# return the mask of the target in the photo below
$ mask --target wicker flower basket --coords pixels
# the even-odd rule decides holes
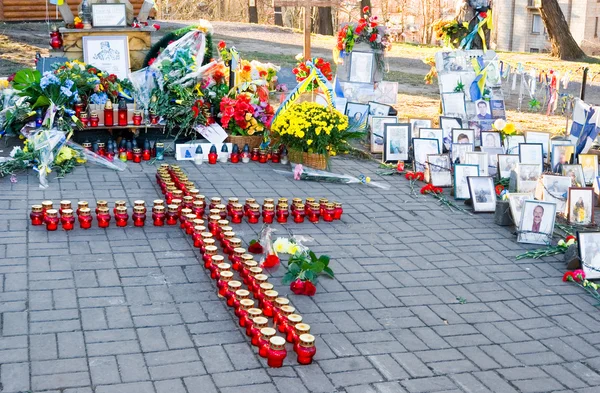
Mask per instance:
[[[321,170],[325,170],[327,167],[327,156],[323,154],[309,153],[292,150],[288,151],[290,161],[295,163],[299,163],[308,167]]]
[[[227,143],[237,144],[240,150],[240,152],[247,143],[251,151],[254,148],[259,148],[263,140],[263,135],[243,136],[233,136],[229,135],[225,141]]]

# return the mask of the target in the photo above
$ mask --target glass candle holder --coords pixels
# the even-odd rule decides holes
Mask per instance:
[[[239,163],[240,159],[240,153],[238,152],[232,152],[230,156],[230,159],[231,163]]]
[[[233,207],[235,204],[239,204],[239,198],[235,197],[230,197],[226,206],[226,209],[228,216],[231,216],[233,211]]]
[[[312,203],[308,213],[307,216],[308,216],[308,220],[313,223],[319,223],[320,207],[318,203]]]
[[[334,220],[340,220],[343,213],[342,203],[338,202],[335,202],[334,205]]]
[[[193,246],[196,248],[201,248],[204,244],[202,237],[202,232],[203,232],[207,229],[203,226],[195,226],[194,228],[194,232],[192,236],[193,242]]]
[[[193,206],[194,198],[191,196],[188,195],[183,197],[183,201],[182,203],[184,208],[192,210],[190,211],[195,214],[193,211]]]
[[[218,297],[223,298],[225,297],[228,291],[228,284],[231,280],[233,277],[233,273],[230,271],[223,271],[219,273],[219,278],[217,281],[217,286],[218,290],[217,293]]]
[[[164,206],[159,205],[153,207],[153,211],[152,215],[153,225],[156,226],[164,226],[166,217],[165,210]]]
[[[166,214],[166,221],[167,225],[174,226],[172,225],[177,225],[179,218],[178,206],[177,205],[169,204],[168,206],[168,210]]]
[[[237,203],[233,205],[231,219],[232,223],[237,224],[241,224],[244,216],[243,207],[241,204]]]
[[[116,200],[115,203],[113,210],[113,214],[116,214],[118,210],[119,207],[126,207],[126,201],[120,200]]]
[[[280,155],[279,151],[275,150],[272,153],[271,157],[271,161],[274,163],[279,163],[280,161]]]
[[[271,283],[267,282],[268,277],[265,274],[265,280],[263,281],[258,282],[258,277],[256,277],[258,284],[258,286],[255,299],[256,298],[258,301],[259,307],[262,309],[264,314],[264,308],[263,306],[265,298],[265,293],[268,291],[273,290],[274,286]]]
[[[106,157],[107,153],[106,146],[106,144],[102,142],[99,142],[98,145],[98,150],[97,154],[98,154],[101,156]]]
[[[78,207],[75,214],[80,215],[81,209],[84,208],[89,208],[89,203],[86,201],[79,201],[77,204]]]
[[[267,358],[268,352],[270,345],[270,341],[269,343],[270,338],[275,336],[276,330],[269,327],[265,327],[260,330],[260,336],[258,341],[259,355],[264,358]]]
[[[287,223],[289,215],[288,206],[287,204],[279,204],[277,207],[276,218],[277,216],[277,222],[280,223]]]
[[[251,161],[259,161],[260,149],[258,148],[253,148],[251,152],[250,157]]]
[[[210,274],[211,278],[214,280],[218,280],[220,272],[221,271],[229,271],[230,269],[230,265],[225,263],[224,262],[224,257],[221,255],[216,254],[218,255],[213,255],[211,259],[211,265],[209,266]]]
[[[299,338],[299,344],[296,351],[297,355],[298,355],[297,360],[299,364],[306,365],[311,364],[313,359],[316,353],[316,348],[314,344],[315,340],[314,336],[310,334],[302,334]]]
[[[165,205],[165,204],[164,200],[158,199],[157,199],[153,201],[153,206],[155,207],[160,206],[164,207]]]
[[[292,212],[293,220],[296,223],[303,223],[305,218],[305,213],[304,206],[301,204],[297,204]]]
[[[152,125],[156,125],[159,123],[160,117],[158,116],[154,110],[150,110],[149,113],[149,118],[150,122]]]
[[[268,319],[262,316],[254,317],[253,321],[252,326],[250,330],[251,344],[257,347],[260,345],[259,341],[261,337],[261,330],[266,327],[268,323]]]
[[[286,329],[286,340],[291,343],[295,343],[297,339],[295,327],[297,323],[298,324],[302,322],[302,316],[301,316],[297,314],[292,314],[288,315],[288,323]]]
[[[100,209],[105,208],[108,210],[108,202],[104,200],[98,200],[96,203],[96,207],[95,212],[97,215],[100,211]]]
[[[235,252],[233,251],[237,248],[241,248],[241,239],[234,237],[229,240],[229,248],[228,253],[230,262],[232,262],[233,264],[232,258]]]
[[[179,200],[179,202],[176,202],[172,201],[173,204],[178,204],[176,205],[180,206],[180,211],[182,207],[183,209],[182,203],[182,199],[184,195],[183,196],[183,191],[182,191],[178,189],[172,191],[173,196],[173,200]]]
[[[160,161],[164,160],[164,143],[162,142],[156,142],[155,145],[155,152],[154,157],[155,155],[156,160]]]
[[[230,248],[230,240],[234,238],[235,238],[235,232],[229,231],[225,231],[227,232],[223,232],[223,239],[221,242],[222,249],[224,254],[231,255],[229,254],[233,253],[233,249]],[[225,227],[228,228],[232,228],[230,227]]]
[[[89,125],[89,118],[88,113],[84,112],[82,112],[79,117],[79,118],[82,123],[84,127],[88,127]],[[90,146],[91,148],[91,143]]]
[[[281,197],[283,198],[278,198],[277,204],[278,206],[283,204],[288,205],[289,205],[289,204],[288,200],[289,199]]]
[[[101,228],[108,228],[110,224],[111,216],[110,216],[108,207],[99,207],[101,208],[97,208],[98,214],[97,212],[97,216],[98,226]]]
[[[287,322],[287,316],[295,311],[295,310],[292,306],[292,311],[287,314],[287,315],[283,315],[282,307],[289,306],[290,306],[290,304],[289,299],[281,297],[277,297],[275,301],[274,314],[273,318],[275,326],[276,325],[278,325],[282,323],[282,322]],[[282,320],[283,317],[283,321]]]
[[[192,206],[192,213],[194,213],[195,214],[197,218],[203,218],[205,209],[203,201],[195,200],[194,199]]]
[[[245,328],[248,322],[248,312],[254,305],[254,301],[250,299],[244,299],[240,300],[240,307],[238,312],[239,322],[239,326]]]
[[[219,232],[218,220],[219,221],[221,216],[217,215],[211,215],[209,218],[208,229],[213,235],[216,238]]]
[[[46,226],[47,231],[56,231],[59,223],[58,212],[56,209],[50,209],[46,211],[46,216],[45,220]]]
[[[297,206],[299,205],[303,205],[302,200],[301,198],[293,198],[292,201],[291,209],[292,211],[299,207]]]
[[[263,214],[262,212],[263,219],[263,223],[268,224],[272,224],[275,217],[274,206],[273,204],[264,204],[263,207]]]
[[[189,225],[188,216],[189,214],[191,217],[192,213],[191,209],[186,208],[182,208],[180,211],[180,218],[179,220],[180,224],[180,228],[186,230]],[[195,219],[195,215],[193,215],[194,217]]]
[[[134,212],[132,216],[133,222],[134,222],[134,226],[139,227],[144,227],[147,216],[146,213],[146,208],[142,206],[134,206]]]
[[[215,206],[215,209],[218,209],[221,220],[226,220],[227,218],[228,213],[227,212],[227,206],[224,204],[219,204]]]
[[[320,214],[323,215],[326,209],[326,207],[329,202],[327,198],[320,198],[319,200]]]
[[[222,203],[220,197],[212,197],[210,201],[209,208],[209,210],[215,209],[216,205],[218,205]]]
[[[260,306],[261,302],[261,299],[265,297],[261,295],[260,285],[264,283],[267,283],[268,277],[268,276],[263,273],[258,273],[260,274],[256,274],[253,276],[254,282],[254,286],[253,284],[252,290],[254,298],[258,300]],[[273,284],[268,284],[271,285]]]
[[[217,255],[217,247],[212,245],[206,245],[204,254],[202,258],[204,265],[205,268],[210,269],[212,266],[213,261],[212,258]]]
[[[334,221],[335,207],[334,203],[327,203],[325,208],[323,211],[322,216],[324,221],[326,222],[330,222]]]
[[[235,293],[233,303],[234,313],[239,319],[240,315],[241,305],[241,301],[245,299],[250,301],[249,296],[249,291],[248,291],[244,289],[238,289]]]
[[[266,150],[260,150],[259,153],[259,160],[258,158],[259,163],[267,163],[268,159],[267,152]]]
[[[218,154],[215,152],[210,152],[208,155],[208,163],[212,165],[216,164],[218,159]]]
[[[230,280],[228,283],[227,290],[225,294],[226,302],[229,307],[233,307],[234,306],[235,298],[235,294],[237,290],[241,289],[242,284],[240,281],[234,280]]]
[[[47,215],[47,211],[53,209],[53,202],[51,201],[42,201],[42,211],[44,219]]]
[[[72,230],[74,228],[75,220],[72,209],[64,209],[61,214],[61,219],[60,219],[63,230],[68,231]]]
[[[294,313],[296,309],[292,306],[286,305],[288,306],[282,306],[279,311],[278,326],[279,333],[280,332],[286,334],[288,329],[289,319],[288,321],[288,316]]]
[[[256,224],[259,222],[260,216],[260,207],[258,204],[254,203],[250,205],[250,209],[248,212],[248,222],[251,224]]]
[[[252,308],[248,310],[248,312],[246,324],[246,335],[251,338],[251,331],[253,326],[254,320],[257,317],[261,317],[262,315],[262,310],[261,310],[257,308]]]
[[[71,201],[67,200],[62,200],[61,202],[60,200],[59,214],[60,215],[62,216],[63,212],[63,210],[72,210],[72,205]]]
[[[240,271],[242,267],[242,255],[247,251],[243,248],[234,248],[233,251],[233,256],[232,254],[229,258],[232,263],[232,269],[236,271]]]
[[[42,205],[32,205],[31,213],[30,214],[31,224],[35,226],[39,226],[43,224],[44,224],[44,215]]]
[[[119,101],[118,106],[118,125],[121,126],[127,126],[128,122],[128,108],[126,103],[124,99],[122,97]]]
[[[252,255],[246,254],[244,254],[243,256],[242,254],[243,267],[241,268],[239,272],[240,276],[245,284],[248,285],[249,283],[250,269],[258,266],[258,262],[254,261]],[[247,255],[251,258],[249,258],[245,255]]]
[[[91,215],[91,209],[90,209],[86,207],[84,208],[79,209],[78,217],[79,225],[80,223],[80,228],[85,229],[89,229],[91,228],[93,219]]]
[[[267,352],[267,363],[269,367],[278,368],[283,367],[283,362],[287,354],[285,347],[285,339],[278,336],[274,336],[269,339],[270,344],[269,349]]]
[[[244,147],[244,149],[240,154],[240,158],[242,162],[246,164],[250,162],[251,158],[251,155],[249,151],[247,151]]]
[[[126,227],[129,216],[127,212],[127,208],[124,206],[120,206],[116,208],[116,210],[115,219],[117,227]]]
[[[108,127],[112,127],[114,124],[114,112],[111,100],[107,100],[105,104],[104,111],[104,126]]]
[[[96,112],[92,112],[89,118],[91,127],[98,127],[99,125],[99,117],[97,113]]]
[[[309,197],[305,199],[305,212],[308,217],[308,213],[309,214],[311,208],[311,204],[314,203],[315,203],[315,199],[310,197]]]
[[[275,300],[278,296],[278,292],[274,290],[268,290],[264,292],[264,296],[262,304],[262,307],[264,315],[271,318],[274,316],[274,306]]]
[[[133,124],[137,126],[140,126],[142,122],[142,112],[140,111],[134,111],[132,121],[133,119]]]
[[[310,334],[310,325],[309,325],[305,323],[297,323],[294,328],[295,328],[295,339],[293,348],[296,353],[299,345],[300,339],[299,339],[302,334]]]
[[[136,163],[141,163],[142,159],[142,152],[140,148],[134,148],[133,151],[133,162]]]
[[[255,281],[254,277],[257,275],[262,273],[262,268],[261,268],[257,266],[252,267],[248,269],[248,274],[246,279],[244,282],[248,287],[251,292],[255,292],[255,287],[254,289]]]

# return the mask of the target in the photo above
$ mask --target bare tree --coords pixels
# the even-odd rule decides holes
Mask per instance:
[[[552,48],[551,54],[563,60],[574,60],[587,57],[572,36],[567,22],[557,0],[542,0],[540,9],[542,18],[546,27],[551,42]]]

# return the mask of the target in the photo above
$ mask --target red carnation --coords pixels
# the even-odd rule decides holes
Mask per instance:
[[[565,240],[566,240],[566,242],[570,241],[571,240],[575,240],[576,242],[576,237],[572,235],[568,235]]]
[[[567,271],[563,276],[563,282],[571,281],[575,281],[575,278],[573,272],[569,271]]]
[[[500,195],[504,189],[505,189],[503,185],[499,184],[497,186],[496,184],[495,191],[498,196],[500,196]]]
[[[270,268],[276,266],[278,263],[279,265],[280,260],[278,256],[274,254],[270,254],[268,256],[267,254],[265,261],[262,263],[262,267],[266,268]]]
[[[365,14],[369,12],[369,6],[364,6],[362,10],[363,14]]]
[[[424,173],[422,172],[417,172],[415,174],[416,176],[416,180],[423,181],[424,179]]]
[[[377,34],[373,33],[373,35],[372,33],[369,39],[370,42],[374,42],[377,38]]]
[[[316,292],[316,288],[314,284],[312,282],[308,281],[307,280],[304,284],[304,295],[310,296],[314,296]]]
[[[249,72],[251,71],[251,67],[250,65],[246,65],[243,67],[243,71],[245,72]]]
[[[374,28],[378,26],[379,25],[375,22],[371,22],[370,25],[371,28]]]
[[[113,83],[117,81],[117,76],[115,74],[111,74],[108,76],[108,80]]]
[[[221,50],[225,49],[226,47],[226,43],[224,41],[220,41],[218,45],[218,49]]]

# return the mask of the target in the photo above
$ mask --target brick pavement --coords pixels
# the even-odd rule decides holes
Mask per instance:
[[[269,369],[236,325],[233,314],[216,295],[215,286],[197,262],[197,253],[179,229],[148,227],[47,233],[44,228],[28,226],[28,206],[42,200],[109,200],[153,200],[160,194],[154,182],[154,167],[132,164],[121,174],[93,167],[81,167],[61,181],[53,180],[48,191],[39,190],[34,175],[21,175],[16,185],[0,178],[0,392],[90,393],[329,392],[366,393],[418,392],[600,392],[600,335],[597,328],[600,316],[591,299],[573,285],[560,282],[565,265],[557,258],[516,262],[514,256],[523,250],[508,229],[494,225],[491,214],[472,215],[451,212],[428,197],[411,197],[406,180],[400,177],[376,179],[392,183],[389,191],[366,187],[291,181],[273,172],[271,165],[202,165],[199,170],[187,162],[184,168],[206,196],[271,197],[326,197],[344,202],[344,220],[331,224],[291,224],[285,227],[295,234],[313,236],[312,250],[331,255],[336,280],[321,279],[315,298],[289,296],[316,336],[318,349],[314,365],[300,367],[290,354],[282,369]],[[373,174],[376,163],[334,159],[334,171]],[[247,243],[260,227],[241,224],[234,229]],[[279,281],[283,269],[268,272],[279,293],[290,293]],[[280,236],[288,233],[276,224]]]

